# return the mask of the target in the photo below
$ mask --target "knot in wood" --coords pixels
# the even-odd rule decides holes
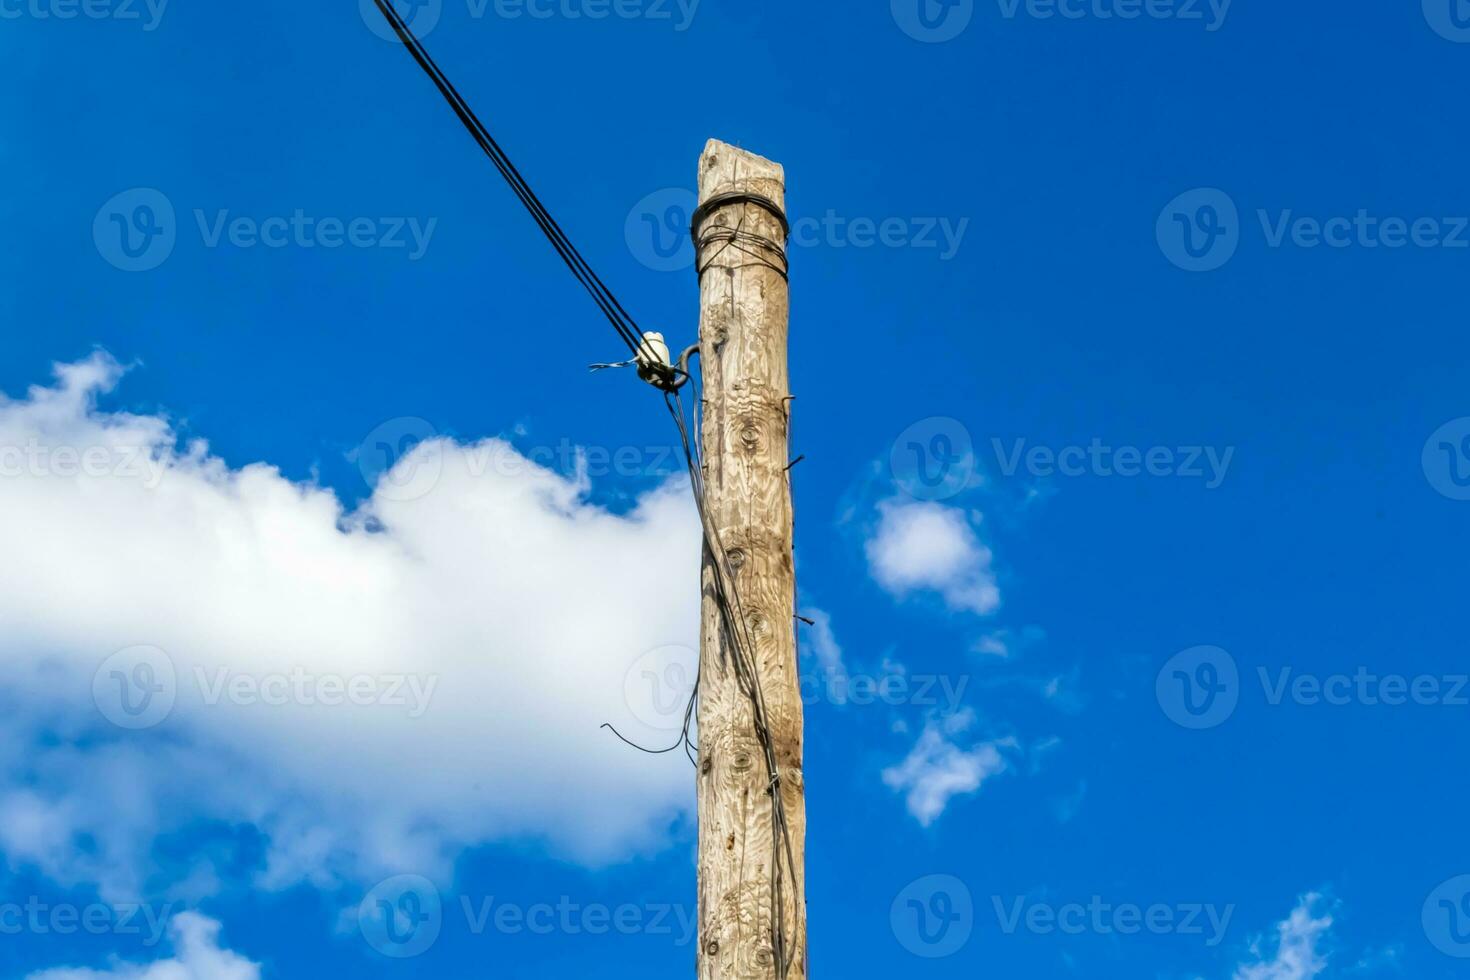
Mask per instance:
[[[770,632],[770,624],[768,619],[762,612],[754,612],[749,615],[748,620],[749,627],[752,633],[757,637],[763,637]]]

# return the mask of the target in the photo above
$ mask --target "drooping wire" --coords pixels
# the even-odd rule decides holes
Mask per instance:
[[[642,340],[643,331],[581,254],[532,189],[524,177],[410,29],[393,5],[393,0],[375,0],[378,7],[414,59],[434,83],[473,138],[491,160],[576,278],[587,290],[624,342],[635,355],[648,354]]]
[[[737,684],[752,704],[755,731],[769,774],[768,792],[771,796],[773,837],[771,910],[773,950],[781,977],[787,976],[794,957],[786,935],[785,879],[789,875],[793,885],[798,879],[779,770],[758,669],[751,652],[756,648],[723,543],[704,506],[704,486],[697,440],[691,440],[678,391],[665,391],[665,402],[679,430],[702,527],[704,551],[713,572],[713,592]],[[501,147],[388,0],[374,0],[410,54],[442,94],[463,125],[492,162],[576,278],[582,284],[635,357],[657,357],[644,340],[641,328],[578,250]],[[714,233],[697,243],[700,251],[717,241],[757,258],[785,277],[786,271],[750,251],[746,246],[764,247],[777,253],[785,266],[784,249],[766,239],[743,231],[744,214],[733,232]],[[690,737],[691,726],[696,726],[700,680],[698,676],[686,710],[680,740],[665,750],[642,749],[605,724],[619,739],[645,752],[666,753],[682,746],[695,765],[697,749]]]

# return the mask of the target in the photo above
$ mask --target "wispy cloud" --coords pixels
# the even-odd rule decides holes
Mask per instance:
[[[1002,599],[992,567],[992,552],[981,541],[976,530],[978,515],[940,503],[891,499],[878,503],[876,524],[864,546],[873,578],[885,589],[899,598],[922,592],[938,594],[950,609],[986,615],[997,611]]]
[[[26,980],[260,980],[261,970],[259,965],[219,945],[220,923],[196,913],[186,912],[174,917],[170,925],[170,937],[174,946],[174,958],[146,964],[117,963],[105,970],[70,968],[50,969],[30,974]]]
[[[1309,893],[1303,897],[1288,918],[1278,924],[1274,943],[1263,936],[1251,943],[1251,961],[1240,963],[1233,975],[1233,980],[1312,980],[1327,969],[1327,954],[1321,948],[1333,924],[1333,917],[1323,896],[1317,893]]]
[[[941,816],[952,798],[977,792],[986,780],[1007,770],[1007,763],[1000,751],[1003,742],[984,742],[964,751],[952,740],[972,727],[975,717],[969,710],[928,722],[914,747],[900,764],[884,770],[882,777],[885,784],[897,792],[904,793],[908,812],[923,826],[930,826]]]

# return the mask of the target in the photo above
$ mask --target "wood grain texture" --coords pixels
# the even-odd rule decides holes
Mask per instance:
[[[797,881],[788,883],[783,917],[793,960],[789,978],[807,977],[804,861],[805,813],[802,744],[803,711],[799,688],[794,616],[793,515],[788,473],[790,391],[787,360],[789,289],[785,278],[766,263],[781,260],[757,246],[712,244],[702,256],[700,342],[704,393],[702,438],[708,514],[729,557],[766,704],[797,868]],[[712,592],[715,570],[705,561],[698,744],[700,980],[768,980],[778,975],[772,947],[771,895],[773,842],[770,779],[755,732],[751,702],[737,685]],[[785,209],[784,170],[775,163],[718,141],[709,142],[699,162],[699,202],[734,191],[762,195]],[[740,202],[719,208],[705,220],[703,231],[738,228],[778,243],[784,238],[779,219],[760,206]]]

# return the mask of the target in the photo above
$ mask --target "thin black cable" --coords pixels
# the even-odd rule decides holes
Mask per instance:
[[[642,332],[636,322],[576,248],[508,156],[393,7],[391,0],[375,0],[376,4],[414,59],[434,83],[468,131],[492,161],[576,278],[587,290],[624,342],[635,355],[646,355],[648,351],[642,340]]]
[[[696,462],[697,450],[692,448],[681,397],[676,390],[665,399],[678,428],[696,492],[695,500],[703,531],[704,549],[713,569],[712,594],[721,617],[721,631],[725,638],[738,688],[752,703],[753,725],[769,777],[768,791],[772,798],[772,883],[770,908],[773,952],[781,977],[787,977],[794,959],[786,931],[786,880],[799,881],[781,783],[782,779],[768,720],[768,714],[757,667],[748,651],[755,647],[733,572],[724,565],[725,551],[717,528],[711,522],[703,504],[702,474]],[[748,646],[743,647],[735,623],[741,624]],[[793,894],[794,907],[801,903],[800,893]]]

